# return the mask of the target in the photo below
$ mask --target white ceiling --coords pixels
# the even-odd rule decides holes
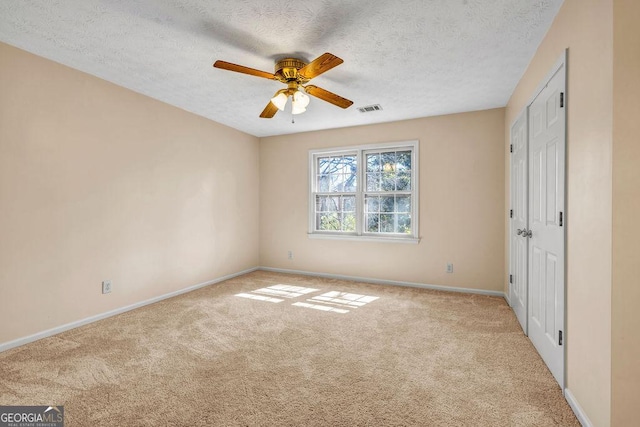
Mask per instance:
[[[0,5],[0,41],[50,59],[256,136],[266,136],[390,121],[499,107],[505,105],[561,5],[561,0],[131,0],[1,0]],[[329,51],[345,60],[343,64],[314,79],[311,83],[354,101],[354,106],[344,110],[313,97],[306,113],[295,116],[295,124],[291,123],[291,114],[280,112],[272,119],[260,119],[259,115],[272,95],[284,85],[278,82],[212,68],[212,63],[218,59],[272,72],[275,60],[289,55],[309,61]],[[363,114],[356,108],[379,103],[384,110]]]

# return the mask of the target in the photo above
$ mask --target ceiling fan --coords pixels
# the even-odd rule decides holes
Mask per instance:
[[[325,53],[307,64],[297,58],[285,58],[276,62],[274,74],[219,60],[214,63],[214,67],[273,80],[277,80],[286,84],[288,88],[277,91],[260,115],[261,118],[272,118],[279,110],[283,110],[290,95],[292,99],[292,114],[299,114],[304,112],[309,102],[308,94],[342,108],[347,108],[354,103],[349,100],[319,87],[307,84],[310,80],[343,63],[342,59],[330,53]]]

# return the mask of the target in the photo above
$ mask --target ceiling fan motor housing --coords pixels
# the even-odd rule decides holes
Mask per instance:
[[[309,81],[297,72],[307,64],[298,59],[294,58],[285,58],[278,61],[275,66],[275,74],[278,79],[283,82],[296,81],[299,83],[303,83]]]

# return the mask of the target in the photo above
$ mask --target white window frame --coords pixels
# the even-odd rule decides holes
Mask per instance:
[[[309,150],[309,188],[308,229],[308,238],[353,240],[366,241],[384,241],[402,243],[419,243],[420,239],[419,228],[419,140],[413,140],[375,144]],[[365,153],[379,150],[412,151],[411,166],[411,193],[411,234],[393,233],[373,233],[365,231],[365,223],[364,200],[366,192],[366,178]],[[317,182],[316,177],[317,157],[350,155],[356,154],[358,168],[357,173],[356,205],[356,232],[330,231],[324,231],[316,230],[315,224],[316,218],[316,190]],[[344,194],[335,192],[335,196]]]

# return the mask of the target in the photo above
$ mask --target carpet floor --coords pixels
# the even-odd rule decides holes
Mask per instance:
[[[64,405],[66,426],[579,426],[560,389],[528,339],[523,334],[511,309],[502,298],[352,282],[258,271],[0,353],[0,405]]]

